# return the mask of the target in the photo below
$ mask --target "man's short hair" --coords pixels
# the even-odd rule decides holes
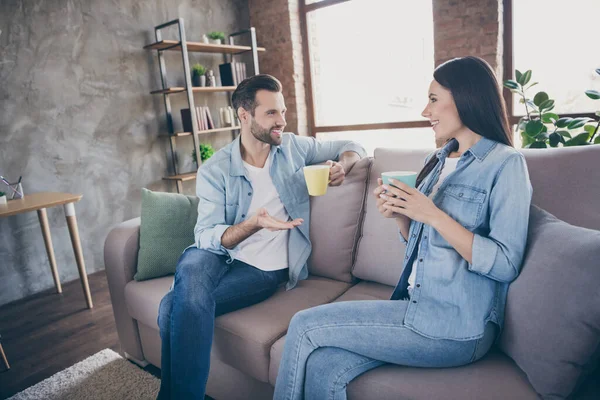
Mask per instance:
[[[235,113],[241,107],[250,112],[253,117],[257,105],[256,100],[256,93],[260,90],[266,90],[272,92],[282,92],[282,86],[279,80],[272,76],[267,74],[259,74],[246,79],[241,82],[233,93],[232,98],[232,102]]]

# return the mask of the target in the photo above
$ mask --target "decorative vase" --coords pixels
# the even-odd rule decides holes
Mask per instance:
[[[208,36],[204,34],[202,37],[202,42],[206,44],[209,44],[210,43],[209,40]]]
[[[4,194],[3,196],[0,196],[0,206],[2,205],[6,205],[7,203],[7,198]]]
[[[192,78],[192,83],[194,87],[202,87],[206,86],[206,76],[204,75],[194,75]]]

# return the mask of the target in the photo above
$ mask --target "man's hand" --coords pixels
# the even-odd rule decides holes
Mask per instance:
[[[341,163],[329,160],[325,163],[330,166],[329,183],[330,186],[340,186],[345,179],[346,171]]]
[[[269,214],[265,208],[260,208],[257,212],[251,219],[253,219],[253,223],[255,223],[257,228],[262,228],[267,229],[270,231],[289,230],[301,225],[304,219],[298,218],[291,221],[282,221],[274,218]]]

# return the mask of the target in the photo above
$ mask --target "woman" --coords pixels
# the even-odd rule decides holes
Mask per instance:
[[[390,300],[341,302],[308,309],[296,314],[290,323],[275,389],[275,399],[346,399],[346,385],[360,374],[387,363],[418,367],[454,367],[474,362],[486,354],[502,327],[508,284],[518,276],[526,245],[527,227],[532,191],[524,158],[514,147],[500,90],[490,65],[478,58],[466,57],[451,60],[436,68],[429,92],[429,101],[422,114],[431,121],[437,142],[446,144],[428,158],[417,179],[417,190],[395,180],[389,187],[380,183],[374,192],[379,212],[397,223],[402,241],[407,245],[403,272]]]

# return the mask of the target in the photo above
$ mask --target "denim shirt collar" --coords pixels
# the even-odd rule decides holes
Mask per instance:
[[[241,154],[241,135],[240,133],[232,143],[230,158],[231,166],[229,176],[245,176],[246,172]],[[275,152],[279,150],[280,146],[275,146],[271,145],[270,154],[273,158]]]
[[[464,154],[470,153],[481,163],[496,145],[497,142],[486,137],[482,137],[477,143],[467,150]],[[457,140],[453,138],[444,145],[437,154],[437,158],[443,160],[453,151],[457,151],[459,144]]]

